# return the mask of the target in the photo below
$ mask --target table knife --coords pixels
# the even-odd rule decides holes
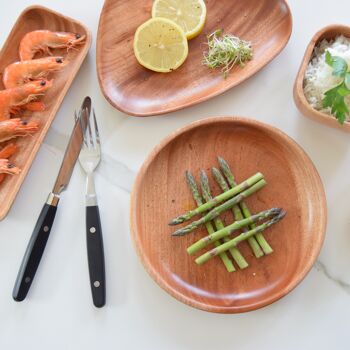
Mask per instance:
[[[45,249],[54,221],[61,193],[66,189],[70,180],[74,167],[79,155],[83,141],[83,138],[90,114],[91,106],[91,99],[86,97],[83,103],[79,114],[77,118],[63,159],[59,173],[52,191],[49,195],[47,200],[40,214],[29,242],[18,273],[13,292],[13,299],[16,301],[23,301],[26,297],[34,278]]]

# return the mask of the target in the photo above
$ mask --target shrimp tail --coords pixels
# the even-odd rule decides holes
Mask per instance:
[[[17,146],[13,143],[10,143],[0,150],[0,159],[7,159],[11,157],[17,150]],[[0,184],[5,180],[6,176],[6,174],[4,173],[0,173]]]

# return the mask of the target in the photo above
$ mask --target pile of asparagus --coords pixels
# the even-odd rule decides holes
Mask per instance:
[[[190,256],[213,243],[214,247],[194,260],[200,265],[218,255],[229,272],[236,271],[233,263],[229,257],[228,252],[239,268],[244,270],[249,265],[237,247],[239,243],[247,240],[256,258],[271,254],[273,250],[264,237],[262,232],[285,217],[286,212],[280,208],[274,208],[252,215],[244,200],[246,198],[261,189],[267,184],[262,173],[257,173],[240,184],[236,183],[234,176],[227,162],[219,156],[218,161],[220,170],[215,167],[211,168],[213,177],[220,187],[223,193],[215,197],[212,196],[207,174],[202,170],[200,174],[201,195],[193,175],[187,170],[186,175],[186,180],[198,207],[170,221],[169,225],[177,225],[189,220],[198,214],[203,216],[199,219],[194,221],[186,226],[175,231],[172,236],[182,236],[191,232],[202,225],[206,227],[209,234],[190,246],[187,251]],[[219,215],[228,210],[232,210],[235,221],[231,224],[225,227]],[[239,235],[233,237],[232,234],[242,229]]]

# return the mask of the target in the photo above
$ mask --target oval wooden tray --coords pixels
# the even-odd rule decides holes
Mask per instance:
[[[155,148],[146,160],[138,174],[131,197],[131,231],[136,251],[149,274],[160,286],[177,299],[191,306],[207,311],[225,313],[237,313],[256,309],[272,303],[292,290],[305,276],[312,266],[319,253],[324,237],[326,225],[326,200],[321,180],[309,157],[292,139],[277,129],[257,121],[231,117],[215,117],[193,123],[170,135]],[[231,166],[239,182],[260,170],[265,176],[268,186],[248,199],[247,203],[254,213],[272,207],[283,207],[287,212],[287,216],[279,223],[264,234],[274,250],[273,254],[257,259],[252,254],[247,243],[242,243],[239,248],[251,266],[244,270],[228,273],[218,258],[213,259],[204,266],[195,265],[194,258],[187,255],[186,248],[205,234],[204,230],[181,237],[171,237],[174,227],[168,226],[169,220],[195,206],[184,177],[185,170],[190,170],[198,178],[199,169],[210,170],[211,166],[217,165],[216,158],[217,154],[223,156]],[[214,193],[221,193],[210,178]],[[226,217],[227,222],[234,221],[230,215]]]
[[[137,27],[151,16],[152,0],[106,0],[101,14],[97,39],[97,69],[100,86],[105,97],[114,107],[128,114],[138,116],[147,116],[167,113],[202,102],[220,94],[246,80],[271,61],[286,45],[291,34],[292,26],[291,14],[287,3],[283,0],[206,0],[207,10],[207,21],[201,35],[189,42],[189,56],[183,66],[170,74],[164,74],[152,72],[139,65],[133,53],[133,38]],[[202,65],[202,57],[207,34],[219,28],[223,28],[227,33],[233,33],[242,38],[253,42],[254,50],[254,59],[246,65],[244,69],[236,67],[225,80],[219,70],[213,71]]]
[[[321,112],[311,107],[306,98],[304,93],[303,84],[306,69],[312,57],[315,46],[321,41],[325,39],[334,39],[338,35],[343,35],[350,38],[350,27],[342,25],[331,25],[322,29],[315,34],[308,46],[304,55],[294,86],[294,99],[297,107],[303,115],[311,119],[326,125],[346,132],[350,132],[350,122],[346,121],[343,125],[340,125],[336,118],[327,114]]]
[[[42,101],[46,104],[47,108],[44,112],[36,113],[32,113],[32,117],[40,122],[40,130],[32,137],[27,137],[17,140],[16,143],[19,147],[17,154],[10,159],[23,170],[21,174],[16,176],[7,176],[5,180],[0,186],[0,221],[6,216],[28,172],[38,150],[68,90],[87,54],[91,44],[91,34],[87,27],[75,20],[41,6],[32,6],[25,9],[18,18],[3,47],[0,53],[0,89],[4,89],[2,82],[2,74],[6,66],[14,62],[19,60],[18,53],[18,49],[21,38],[28,32],[39,29],[46,29],[54,31],[63,31],[79,33],[87,37],[84,45],[81,45],[78,50],[70,50],[68,54],[70,62],[63,70],[53,76],[55,81],[54,85],[45,95]],[[53,52],[67,57],[67,50],[56,50]]]

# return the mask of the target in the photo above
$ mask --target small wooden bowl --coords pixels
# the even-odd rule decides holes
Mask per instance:
[[[307,274],[319,253],[324,238],[327,212],[325,195],[320,178],[312,162],[302,149],[289,137],[277,129],[257,121],[231,117],[215,117],[193,123],[170,135],[153,150],[143,165],[136,179],[131,198],[131,231],[136,250],[147,271],[156,282],[170,294],[185,304],[210,312],[235,313],[257,309],[273,302],[290,292]],[[265,188],[248,199],[247,203],[254,213],[272,207],[283,207],[287,212],[287,217],[263,234],[274,249],[273,254],[256,259],[246,243],[242,243],[239,248],[251,267],[228,274],[218,257],[201,266],[196,265],[193,256],[189,256],[186,251],[187,247],[206,234],[204,229],[182,237],[171,237],[174,227],[167,226],[170,219],[195,207],[194,202],[184,178],[184,172],[189,169],[195,176],[197,180],[200,169],[205,169],[210,177],[210,166],[217,166],[216,156],[223,156],[230,165],[239,182],[259,171],[264,174],[268,184]],[[228,223],[234,221],[230,212],[222,218]],[[211,183],[214,194],[221,193],[211,178]]]
[[[300,67],[294,86],[293,94],[296,105],[302,114],[307,117],[318,122],[343,131],[350,132],[350,122],[346,121],[344,125],[340,125],[336,118],[332,116],[316,110],[309,104],[304,94],[303,83],[306,69],[312,57],[315,46],[324,39],[332,39],[341,34],[347,37],[350,37],[350,27],[342,25],[330,25],[317,32],[312,39],[307,48]]]
[[[290,10],[285,0],[206,0],[207,12],[207,18],[205,26],[201,34],[189,42],[189,55],[185,63],[177,70],[169,74],[156,73],[142,67],[136,60],[133,50],[133,39],[137,27],[151,17],[152,0],[106,0],[101,14],[97,38],[97,70],[100,86],[105,97],[112,105],[121,111],[133,116],[146,116],[164,114],[202,102],[220,94],[241,83],[256,73],[278,55],[288,42],[292,29],[292,19]],[[227,33],[232,33],[246,40],[252,41],[254,50],[254,58],[243,68],[236,66],[225,80],[219,69],[212,71],[202,64],[203,53],[207,40],[206,35],[220,28]]]
[[[11,159],[14,163],[22,169],[21,174],[14,176],[7,176],[4,182],[0,186],[0,221],[6,216],[26,176],[44,138],[69,88],[86,56],[91,45],[91,34],[87,27],[75,20],[41,6],[32,6],[25,9],[18,18],[3,47],[0,53],[0,89],[4,89],[2,81],[2,74],[7,65],[19,60],[18,53],[18,49],[20,41],[27,32],[40,29],[46,29],[54,31],[62,31],[78,33],[87,36],[84,45],[79,46],[79,50],[70,50],[68,53],[70,62],[63,70],[53,75],[54,85],[45,95],[41,100],[44,102],[47,107],[45,111],[27,114],[33,119],[39,121],[40,125],[40,130],[31,137],[20,138],[15,141],[19,149],[17,153]],[[67,49],[62,50],[53,50],[54,54],[67,56]]]

